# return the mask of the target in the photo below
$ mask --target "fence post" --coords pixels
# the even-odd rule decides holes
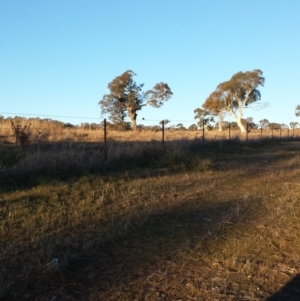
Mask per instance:
[[[203,123],[202,127],[203,125],[202,132],[202,141],[204,141],[205,137],[204,139],[205,131],[205,121],[203,118]]]
[[[273,140],[273,124],[271,127],[271,137]]]
[[[289,139],[289,128],[288,126],[287,136]]]
[[[281,139],[281,124],[279,129],[280,133],[280,141]]]
[[[248,123],[246,123],[246,141],[248,141]]]
[[[165,123],[163,119],[162,122],[162,143],[164,146],[164,129],[165,131],[164,127],[164,123]]]
[[[294,137],[294,126],[293,128],[293,139]]]
[[[104,119],[104,161],[108,160],[107,159],[107,132],[106,119]]]
[[[229,125],[228,130],[229,128],[229,134],[228,132],[229,138],[228,136],[230,142],[231,140],[231,124],[229,121]]]
[[[262,125],[260,131],[261,129],[260,133],[261,131],[261,141],[262,139],[262,134],[263,130]]]

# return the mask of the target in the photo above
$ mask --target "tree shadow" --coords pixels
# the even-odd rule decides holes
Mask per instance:
[[[32,300],[39,296],[39,300],[50,300],[52,296],[57,296],[57,300],[89,300],[91,294],[99,294],[101,301],[107,292],[122,289],[126,290],[126,283],[137,281],[142,284],[153,271],[163,270],[167,262],[176,262],[183,252],[187,250],[198,250],[198,252],[209,252],[209,240],[226,241],[226,229],[228,220],[234,221],[234,208],[243,206],[243,200],[229,200],[218,204],[208,204],[199,209],[189,208],[188,204],[183,204],[163,211],[150,213],[130,222],[129,227],[117,223],[109,226],[106,233],[102,233],[96,229],[81,232],[82,225],[78,225],[78,230],[70,235],[67,229],[58,235],[54,235],[41,240],[33,246],[29,245],[19,249],[12,259],[10,254],[1,254],[6,266],[6,274],[2,273],[2,279],[10,281],[11,287],[4,300]],[[48,249],[47,260],[58,258],[62,260],[62,267],[59,271],[49,270],[47,262],[37,264],[44,249]],[[85,225],[89,224],[88,218]]]
[[[286,285],[277,292],[267,299],[265,300],[268,301],[299,301],[300,299],[300,276],[298,273],[293,279],[289,281]]]
[[[186,140],[180,140],[166,141],[163,146],[160,141],[150,141],[144,142],[138,141],[122,142],[110,140],[108,144],[109,148],[108,160],[104,160],[103,143],[86,143],[67,141],[56,143],[32,144],[25,150],[18,151],[12,146],[7,147],[6,156],[12,160],[0,168],[0,191],[7,192],[23,188],[29,189],[36,186],[53,181],[73,181],[87,175],[98,175],[103,177],[122,176],[125,172],[133,178],[155,176],[165,174],[174,174],[184,171],[202,171],[222,169],[235,169],[251,167],[254,163],[264,165],[277,160],[276,153],[267,154],[264,150],[267,146],[257,141],[246,143],[238,140],[234,141],[218,141]]]
[[[93,229],[89,228],[90,219],[86,218],[83,224],[78,224],[72,233],[66,228],[48,236],[20,248],[12,258],[10,253],[0,253],[6,266],[6,277],[3,273],[2,279],[8,279],[12,284],[13,292],[12,297],[8,296],[5,300],[31,300],[36,299],[36,293],[45,296],[56,295],[63,300],[87,300],[90,293],[116,289],[121,285],[126,285],[126,281],[142,277],[147,278],[151,269],[158,269],[187,249],[193,250],[199,248],[199,252],[210,252],[209,241],[226,239],[226,229],[236,216],[232,213],[236,207],[242,208],[245,200],[237,199],[228,199],[212,204],[202,204],[197,208],[188,206],[188,202],[181,205],[172,205],[167,209],[142,215],[135,219],[130,219],[123,223],[118,218],[112,223],[103,226],[99,220],[99,226]],[[221,146],[217,144],[205,144],[196,142],[189,145],[183,140],[178,141],[184,145],[183,153],[176,157],[171,152],[171,164],[179,168],[169,169],[169,173],[181,173],[190,169],[190,157],[199,156],[203,159],[212,157],[212,152],[222,163],[227,155],[236,165],[229,164],[230,168],[241,168],[266,159],[265,153],[252,157],[253,151],[238,145]],[[121,164],[122,156],[114,164],[112,169],[107,169],[107,173],[119,172],[118,176],[124,177],[123,171],[132,171],[132,179],[142,176],[141,170],[154,164],[154,172],[158,167],[155,162],[162,155],[156,153],[154,147],[154,157],[140,153],[143,162],[137,161],[135,156],[129,156],[128,162]],[[96,168],[90,170],[84,168],[75,173],[68,171],[63,179],[76,179],[86,174],[105,175],[105,171]],[[60,258],[65,265],[61,270],[49,272],[44,267],[53,258]],[[46,179],[49,181],[62,179],[60,173],[48,173]],[[254,214],[239,222],[239,226],[245,225],[250,221],[256,220]],[[177,143],[173,142],[161,151],[167,153]],[[23,171],[25,176],[30,178],[32,171]],[[31,187],[40,182],[31,182],[26,187]],[[230,156],[240,149],[239,156]],[[21,186],[21,182],[16,182],[17,188]],[[99,146],[89,144],[92,149]],[[39,300],[50,300],[43,297]],[[127,146],[125,142],[119,146]],[[5,202],[1,202],[4,207]]]

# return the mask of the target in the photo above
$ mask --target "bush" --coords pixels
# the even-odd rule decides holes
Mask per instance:
[[[20,145],[21,147],[25,147],[29,145],[29,136],[30,138],[29,126],[26,125],[22,127],[21,125],[15,125],[13,121],[11,121],[11,125],[13,132],[13,134],[16,140],[15,143],[16,145]]]

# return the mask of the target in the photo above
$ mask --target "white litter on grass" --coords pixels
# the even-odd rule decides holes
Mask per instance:
[[[48,265],[58,270],[60,267],[60,260],[58,258],[54,258],[46,265]]]

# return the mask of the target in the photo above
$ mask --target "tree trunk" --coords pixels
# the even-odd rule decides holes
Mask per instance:
[[[218,118],[219,132],[223,131],[223,123],[225,116],[224,112],[222,111],[221,110],[218,114]]]
[[[245,133],[246,131],[245,127],[244,126],[241,121],[241,119],[237,118],[236,117],[236,121],[242,133]]]
[[[246,133],[246,130],[244,126],[241,121],[242,119],[242,117],[243,115],[241,111],[238,116],[236,115],[234,111],[230,110],[229,111],[230,113],[234,119],[237,123],[237,124],[239,127],[241,131],[241,133]]]
[[[137,131],[137,125],[136,121],[137,115],[136,113],[131,111],[132,110],[128,110],[130,119],[132,124],[132,129],[133,131]]]
[[[219,127],[219,132],[222,132],[222,120],[219,119],[218,123]]]

